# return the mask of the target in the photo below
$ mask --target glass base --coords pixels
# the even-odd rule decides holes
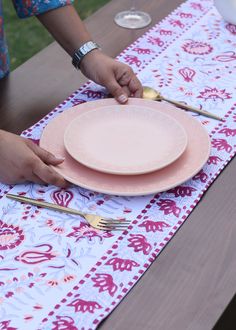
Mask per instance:
[[[135,29],[142,28],[148,26],[151,22],[151,18],[149,14],[141,11],[131,10],[127,11],[125,11],[117,13],[114,19],[115,23],[120,26],[126,28],[131,29]]]

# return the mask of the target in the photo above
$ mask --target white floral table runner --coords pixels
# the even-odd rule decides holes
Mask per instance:
[[[131,65],[143,84],[156,88],[166,96],[202,108],[224,117],[225,121],[221,122],[194,114],[205,126],[211,136],[212,146],[211,154],[207,163],[201,171],[190,180],[175,188],[159,194],[139,197],[123,197],[106,195],[73,186],[67,190],[59,189],[53,186],[43,186],[32,184],[18,185],[13,188],[0,184],[0,320],[0,329],[49,329],[58,330],[95,329],[101,321],[111,312],[143,274],[183,223],[211,184],[236,153],[236,85],[235,81],[236,63],[236,26],[223,21],[210,0],[195,1],[189,0],[131,45],[118,58]],[[120,234],[113,232],[102,232],[91,228],[81,217],[62,214],[32,206],[18,203],[5,198],[5,193],[10,189],[15,193],[67,206],[116,218],[125,217],[133,220],[129,229]],[[43,129],[50,119],[74,105],[88,101],[106,97],[106,91],[98,85],[88,82],[38,123],[24,132],[23,136],[39,141]]]

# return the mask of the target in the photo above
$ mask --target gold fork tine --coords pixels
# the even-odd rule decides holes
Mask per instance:
[[[111,231],[112,230],[119,230],[123,231],[129,227],[127,226],[110,226],[98,225],[98,226],[97,228],[101,230]]]
[[[119,226],[121,225],[105,225],[99,224],[100,227],[109,228],[107,229],[118,228],[122,228],[120,229],[125,228],[129,227],[129,225]]]
[[[110,229],[112,228],[106,228],[100,227],[102,228],[97,228],[97,229],[105,231],[123,231],[127,229],[125,228],[117,228],[117,227]]]
[[[125,230],[131,223],[131,221],[124,221],[109,219],[105,219],[107,220],[102,219],[99,223],[99,227],[102,228],[106,228],[108,230]]]
[[[130,225],[131,221],[126,221],[125,223],[120,221],[113,221],[105,220],[107,221],[101,220],[99,224],[99,227],[103,229],[110,230],[124,230]]]
[[[56,204],[38,200],[31,198],[23,196],[16,195],[8,193],[6,197],[17,201],[22,202],[41,207],[67,213],[81,216],[93,227],[97,229],[104,230],[123,230],[128,227],[131,222],[131,221],[127,220],[121,221],[123,220],[118,220],[110,218],[105,218],[101,216],[82,212],[81,211],[66,207],[61,206]]]
[[[127,225],[131,223],[131,221],[124,221],[109,219],[105,219],[105,221],[102,217],[102,220],[99,222],[102,224],[106,224],[104,225],[109,224],[114,224]]]

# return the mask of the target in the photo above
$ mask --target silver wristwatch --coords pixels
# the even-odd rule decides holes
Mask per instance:
[[[74,68],[79,69],[80,67],[81,62],[84,57],[85,56],[90,52],[95,49],[100,49],[100,48],[96,43],[92,41],[87,41],[89,42],[84,43],[81,47],[74,52],[72,59],[72,64],[76,67]]]

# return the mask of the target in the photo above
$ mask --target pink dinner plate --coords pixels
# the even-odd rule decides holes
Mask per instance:
[[[128,104],[126,105],[115,105],[100,107],[94,110],[81,114],[70,123],[65,130],[64,139],[64,144],[67,151],[75,160],[90,168],[107,173],[122,175],[134,175],[148,173],[162,168],[174,162],[185,151],[187,144],[187,135],[181,124],[168,115],[155,109],[143,106],[133,105]]]
[[[56,155],[65,156],[65,160],[61,165],[54,167],[56,171],[62,175],[66,180],[84,188],[90,189],[94,191],[110,194],[128,196],[134,196],[145,195],[165,191],[181,184],[191,178],[201,169],[208,159],[210,151],[210,139],[205,127],[189,114],[182,110],[165,103],[141,99],[131,98],[128,104],[148,107],[164,113],[172,117],[180,123],[186,131],[188,143],[184,153],[173,163],[159,170],[145,174],[135,175],[116,175],[100,172],[89,168],[81,164],[72,158],[67,152],[64,146],[64,136],[65,128],[79,115],[96,109],[105,106],[118,105],[114,99],[106,99],[88,102],[66,110],[50,121],[43,131],[40,142],[40,146]],[[154,141],[153,148],[156,147]]]

